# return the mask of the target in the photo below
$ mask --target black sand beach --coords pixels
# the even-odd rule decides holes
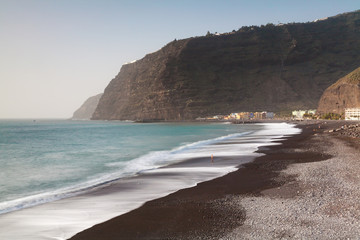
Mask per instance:
[[[81,239],[87,240],[96,239],[223,239],[269,239],[285,237],[296,238],[308,238],[313,237],[322,239],[357,236],[360,231],[360,207],[350,216],[339,218],[336,227],[344,230],[333,233],[329,229],[334,227],[322,218],[326,218],[331,212],[331,204],[335,199],[330,200],[326,198],[328,193],[329,197],[335,189],[329,188],[330,193],[317,190],[309,194],[318,185],[333,181],[332,176],[322,172],[321,182],[313,176],[304,180],[300,177],[308,171],[313,172],[329,165],[328,161],[333,161],[341,151],[350,151],[346,148],[354,150],[350,158],[360,164],[359,142],[358,138],[352,138],[338,132],[328,133],[329,129],[337,128],[348,122],[320,122],[301,123],[297,126],[303,130],[301,134],[281,140],[282,145],[277,145],[258,149],[264,156],[259,157],[253,162],[245,164],[237,171],[216,179],[198,184],[196,187],[181,190],[162,198],[147,202],[141,207],[130,212],[114,218],[77,234],[70,239],[74,240]],[[338,169],[346,168],[342,171],[337,171],[344,184],[348,184],[345,170],[348,166],[347,157],[335,161],[343,163]],[[314,218],[312,223],[306,223],[304,219],[313,216],[310,214],[320,214],[320,218]],[[316,197],[321,198],[321,205],[310,209],[312,201],[319,202]],[[352,227],[357,224],[358,228],[349,233],[346,229],[346,224]],[[298,209],[303,209],[301,203],[308,207],[296,218]],[[276,204],[280,201],[282,206],[292,205],[285,211]],[[310,183],[314,185],[312,190],[306,180],[315,178]],[[297,172],[296,167],[305,167],[301,172]],[[337,205],[337,211],[342,212],[341,205]],[[269,231],[267,222],[274,228]],[[261,201],[267,201],[263,206],[259,206]],[[353,169],[360,170],[360,166],[356,165]],[[315,229],[309,225],[319,225]],[[346,194],[359,194],[355,191]],[[283,225],[275,223],[285,221]],[[287,174],[288,169],[294,171]],[[354,177],[358,181],[359,174]],[[311,165],[313,162],[320,165]],[[349,225],[348,220],[354,223]],[[358,187],[359,181],[355,182]],[[272,210],[271,214],[266,212]]]

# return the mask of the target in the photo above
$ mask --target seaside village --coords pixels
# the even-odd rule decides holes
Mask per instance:
[[[295,120],[300,121],[314,119],[336,119],[355,120],[360,120],[360,108],[346,108],[344,116],[326,115],[318,115],[316,109],[304,110],[296,110],[292,111],[291,116],[287,118],[290,120]],[[264,120],[269,119],[267,120],[272,120],[276,118],[276,114],[273,112],[261,111],[263,112],[242,112],[232,113],[228,115],[219,115],[203,118],[198,118],[195,120],[202,121],[249,121]],[[280,118],[283,119],[285,118]]]
[[[341,120],[341,119],[353,121],[360,120],[360,108],[345,108],[345,110],[344,115],[332,114],[327,114],[319,115],[316,110],[298,110],[292,111],[292,119],[295,120],[319,119],[324,119]]]
[[[235,120],[246,121],[258,120],[269,119],[274,119],[275,115],[273,112],[268,112],[265,111],[261,112],[244,112],[232,113],[228,115],[219,115],[203,118],[198,118],[195,120],[204,121],[237,121]]]

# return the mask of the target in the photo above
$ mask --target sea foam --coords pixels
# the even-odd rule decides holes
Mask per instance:
[[[99,223],[129,211],[152,199],[164,196],[180,189],[195,186],[197,183],[215,178],[236,170],[239,165],[250,161],[261,154],[253,153],[261,146],[280,144],[273,141],[285,136],[301,132],[292,125],[280,123],[282,124],[262,124],[263,130],[233,134],[218,138],[187,144],[168,151],[155,151],[134,159],[124,168],[124,162],[107,163],[108,167],[120,167],[121,171],[110,174],[93,179],[76,186],[7,202],[0,206],[6,212],[18,209],[22,210],[0,215],[0,239],[66,239],[78,232]],[[214,157],[214,164],[209,160],[212,153]],[[38,206],[26,209],[22,208],[38,205]],[[102,188],[110,189],[103,192]]]

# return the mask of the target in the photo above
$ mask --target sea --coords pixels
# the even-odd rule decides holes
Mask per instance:
[[[283,123],[234,124],[220,122],[212,123],[141,123],[117,121],[83,121],[42,119],[44,120],[0,120],[0,239],[65,239],[82,230],[138,207],[145,202],[168,194],[183,188],[195,186],[197,183],[215,178],[236,170],[244,163],[251,161],[260,154],[255,152],[259,147],[279,144],[276,140],[301,132],[294,125]]]

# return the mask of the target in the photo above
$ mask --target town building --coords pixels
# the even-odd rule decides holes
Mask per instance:
[[[274,112],[266,112],[266,119],[273,119],[275,116]]]
[[[296,111],[292,111],[292,117],[297,120],[303,119],[303,117],[306,112],[305,110],[294,110]]]
[[[345,120],[360,120],[360,108],[346,108],[345,111]]]
[[[311,118],[310,119],[316,114],[316,110],[312,110],[313,109],[309,110],[298,110],[292,111],[292,116],[294,120],[300,120],[307,119]]]
[[[251,119],[250,118],[250,113],[248,112],[240,112],[239,114],[238,112],[240,119],[245,120]]]
[[[244,112],[232,113],[228,116],[225,116],[224,119],[229,120],[233,119],[234,120],[245,120],[264,119],[273,119],[275,115],[273,112],[268,112],[264,111],[262,112]]]

